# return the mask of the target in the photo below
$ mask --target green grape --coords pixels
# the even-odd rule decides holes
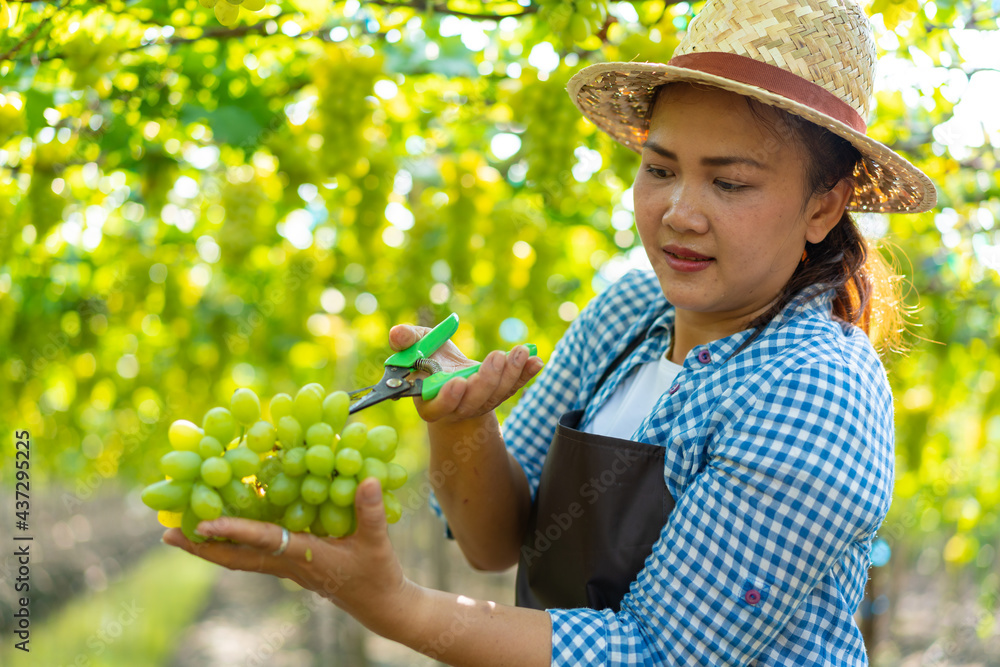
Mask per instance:
[[[338,391],[330,394],[325,398],[322,405],[323,411],[323,419],[331,428],[333,432],[338,434],[343,430],[349,416],[350,399],[347,393],[342,391]]]
[[[378,479],[382,488],[385,488],[388,476],[388,471],[386,463],[379,459],[370,457],[364,459],[361,469],[358,474],[358,478],[362,480],[372,477]]]
[[[332,473],[335,463],[335,455],[333,451],[329,446],[323,445],[315,445],[307,449],[305,457],[305,463],[309,471],[315,475],[328,476]]]
[[[224,453],[224,446],[215,438],[207,435],[199,441],[197,452],[202,459],[220,456]]]
[[[331,447],[334,441],[334,432],[330,425],[323,422],[318,422],[309,427],[306,432],[305,439],[307,446],[311,446],[322,445],[327,447]]]
[[[218,0],[199,0],[199,3],[202,7],[211,9],[215,6]]]
[[[267,488],[266,497],[271,504],[280,506],[284,506],[289,504],[299,497],[302,477],[291,477],[282,472],[276,475]]]
[[[291,416],[285,416],[278,422],[277,429],[277,436],[281,444],[285,449],[289,449],[303,445],[303,431],[301,426],[297,419]]]
[[[386,462],[390,462],[395,455],[398,442],[398,436],[396,431],[393,427],[384,425],[374,427],[368,431],[365,444],[360,452],[366,457],[374,457]]]
[[[309,528],[309,532],[318,537],[327,537],[329,534],[323,525],[318,510],[316,517],[313,521]]]
[[[317,395],[321,402],[326,394],[325,388],[321,384],[317,382],[305,384],[300,390],[300,392],[305,391],[309,391]]]
[[[261,10],[265,7],[265,0],[243,0],[242,6],[250,11],[257,12]]]
[[[313,72],[318,94],[316,116],[323,139],[320,170],[333,175],[350,173],[357,164],[359,156],[366,156],[370,161],[374,152],[364,132],[372,123],[372,108],[365,98],[372,95],[375,83],[382,75],[382,59],[378,57],[365,57],[357,55],[355,50],[339,45],[331,45],[322,51]],[[364,210],[364,202],[357,207]]]
[[[164,480],[147,486],[141,493],[141,501],[152,509],[159,511],[181,511],[187,504],[192,493],[193,486],[192,482],[176,480]]]
[[[239,479],[256,474],[260,467],[261,463],[259,455],[246,446],[240,445],[226,452],[223,457],[226,462],[230,465],[234,478]]]
[[[228,444],[235,436],[237,427],[236,421],[228,409],[221,407],[216,407],[208,411],[203,420],[202,428],[206,434],[213,437],[224,445]]]
[[[276,430],[272,424],[266,421],[261,420],[250,426],[247,432],[246,445],[250,450],[259,454],[271,450],[274,446],[277,436]]]
[[[199,518],[206,520],[212,520],[221,516],[223,503],[220,495],[216,491],[205,484],[201,483],[195,483],[191,494],[190,507]]]
[[[402,515],[402,505],[395,495],[389,491],[386,491],[382,493],[387,522],[391,524],[398,522]]]
[[[283,464],[280,458],[276,456],[269,456],[261,461],[260,468],[256,476],[258,483],[265,486],[273,480],[275,476],[282,472],[283,468]]]
[[[199,442],[204,435],[204,431],[192,422],[185,420],[176,420],[170,426],[168,432],[168,439],[171,445],[175,450],[186,451],[196,451]]]
[[[314,389],[304,388],[296,394],[293,407],[293,415],[298,421],[303,428],[307,429],[322,419],[322,397],[317,395],[317,393]]]
[[[305,502],[314,505],[319,505],[327,499],[330,485],[330,481],[328,477],[310,474],[304,477],[300,490],[300,495]]]
[[[257,519],[260,515],[257,495],[246,485],[237,479],[233,479],[218,489],[219,494],[224,502],[223,512],[228,516],[240,516],[246,518]]]
[[[568,31],[574,42],[583,42],[591,33],[591,29],[585,17],[580,14],[574,14],[570,19]]]
[[[286,508],[281,522],[284,527],[293,532],[301,532],[305,531],[317,516],[317,506],[309,504],[300,499],[293,502]]]
[[[203,481],[210,486],[217,488],[222,486],[229,482],[232,477],[232,470],[228,462],[222,457],[215,456],[204,460],[201,466],[201,476]]]
[[[361,469],[364,458],[358,450],[348,448],[339,450],[336,455],[335,466],[338,474],[348,476],[355,476]]]
[[[308,471],[306,460],[307,449],[303,447],[297,447],[286,451],[283,458],[284,472],[287,476],[294,477],[299,477],[303,475]]]
[[[284,512],[284,505],[277,505],[266,501],[266,498],[265,501],[258,504],[259,520],[277,524],[279,523]]]
[[[354,505],[356,491],[358,483],[354,477],[346,476],[338,476],[330,483],[328,494],[331,502],[340,507],[350,507]]]
[[[395,490],[402,487],[406,482],[408,478],[408,473],[404,467],[394,462],[387,463],[387,471],[386,490]]]
[[[280,393],[271,398],[269,405],[270,422],[277,424],[283,416],[291,416],[294,402],[292,397],[285,393]]]
[[[195,530],[202,519],[188,506],[184,511],[182,516],[181,529],[186,538],[192,542],[199,543],[206,541],[206,538],[196,533]]]
[[[342,537],[353,532],[355,524],[355,518],[354,511],[347,507],[341,507],[329,501],[320,505],[318,513],[323,527],[330,536],[335,537]]]
[[[160,459],[159,466],[162,472],[167,476],[180,481],[192,481],[198,478],[202,459],[197,453],[190,451],[180,451],[176,450],[167,453]]]
[[[341,433],[341,439],[338,445],[338,449],[353,449],[361,451],[367,438],[367,426],[360,422],[354,422],[344,427]]]
[[[214,8],[214,13],[221,24],[228,27],[235,25],[238,19],[239,13],[239,7],[230,3],[226,0],[219,0]]]
[[[597,2],[593,0],[575,0],[577,12],[587,18],[596,20],[600,19],[600,8]]]
[[[249,426],[259,420],[261,415],[261,408],[259,399],[255,392],[247,388],[238,388],[234,393],[230,401],[230,409],[231,413],[237,422],[245,426]]]

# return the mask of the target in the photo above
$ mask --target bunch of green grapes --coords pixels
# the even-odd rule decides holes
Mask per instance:
[[[510,102],[517,121],[526,127],[521,137],[523,154],[528,164],[527,179],[529,186],[543,194],[547,204],[557,206],[573,184],[572,169],[577,160],[574,151],[581,143],[581,134],[578,123],[580,114],[564,91],[570,73],[562,69],[552,72],[547,80],[541,81],[525,72],[521,89]]]
[[[367,98],[373,96],[375,83],[382,74],[381,58],[358,55],[341,45],[331,45],[325,48],[323,56],[317,63],[315,82],[319,93],[316,112],[323,143],[321,153],[327,170],[335,174],[351,171],[361,157],[368,154],[368,144],[363,133],[370,123],[373,107]]]
[[[241,182],[227,179],[221,187],[221,203],[226,213],[218,240],[224,259],[239,264],[252,247],[261,240],[261,230],[258,223],[270,213],[270,203],[265,190],[265,186],[260,177],[256,175],[247,182]]]
[[[564,45],[568,48],[577,43],[582,42],[595,33],[603,26],[607,16],[607,9],[603,0],[574,0],[570,1],[556,0],[538,0],[538,19],[548,26],[551,30],[562,38]]]
[[[235,25],[238,19],[241,7],[249,11],[257,12],[263,9],[265,5],[265,0],[198,0],[202,7],[209,8],[213,8],[216,16],[220,23],[228,27]]]
[[[19,136],[26,130],[26,118],[24,112],[24,100],[18,92],[9,92],[5,94],[0,93],[0,146],[4,145],[9,139]]]
[[[398,442],[397,432],[390,426],[369,427],[359,422],[347,423],[350,399],[344,391],[327,394],[316,382],[302,387],[295,396],[277,393],[269,403],[271,422],[261,419],[261,403],[252,389],[237,389],[228,407],[214,407],[206,413],[200,427],[186,419],[173,422],[167,434],[173,450],[162,457],[159,465],[166,478],[145,488],[141,497],[145,504],[158,512],[162,525],[181,528],[190,541],[203,541],[194,531],[199,522],[225,516],[236,516],[275,523],[295,532],[308,532],[323,537],[342,537],[355,531],[354,495],[360,481],[373,476],[381,482],[386,516],[391,524],[401,519],[402,506],[392,491],[401,487],[407,480],[407,470],[393,462]]]

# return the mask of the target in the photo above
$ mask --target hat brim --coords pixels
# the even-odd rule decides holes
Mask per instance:
[[[656,87],[673,82],[696,82],[728,90],[785,110],[825,128],[850,142],[864,157],[855,175],[855,191],[848,205],[847,210],[886,213],[916,213],[931,210],[937,202],[936,190],[930,179],[907,160],[883,144],[837,120],[812,108],[761,88],[700,71],[658,63],[615,62],[591,65],[581,70],[568,81],[567,89],[574,103],[584,116],[617,141],[636,152],[641,152],[648,130],[649,107]]]

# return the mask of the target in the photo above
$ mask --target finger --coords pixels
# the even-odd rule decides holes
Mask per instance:
[[[356,533],[359,539],[367,541],[380,541],[385,539],[387,535],[387,522],[380,483],[377,478],[370,477],[363,480],[358,486],[355,498],[355,503],[357,522],[358,527]]]
[[[389,334],[389,341],[392,349],[399,350],[405,349],[413,345],[421,339],[431,329],[424,327],[419,327],[414,325],[402,324],[391,328]]]
[[[489,404],[496,407],[512,396],[523,384],[521,378],[524,367],[529,358],[529,352],[524,345],[513,348],[506,356],[506,361],[503,367],[500,379],[494,392],[489,400]]]
[[[428,401],[416,397],[414,400],[421,418],[429,422],[437,421],[449,416],[453,416],[464,395],[468,385],[468,379],[458,377],[450,380],[444,384],[435,398]]]
[[[500,386],[507,360],[505,352],[500,351],[492,351],[484,360],[475,374],[468,378],[468,386],[461,402],[456,409],[456,415],[462,418],[466,418],[481,414],[485,411],[492,410],[498,403],[491,400],[494,395],[501,391]]]
[[[272,554],[280,548],[283,537],[282,527],[276,524],[234,517],[221,517],[211,521],[202,521],[195,530],[204,537],[220,537],[256,549],[268,555]],[[286,558],[304,557],[305,550],[309,548],[312,536],[301,533],[290,532],[290,541],[281,555]]]
[[[526,362],[523,367],[515,390],[519,389],[534,377],[539,374],[544,367],[545,363],[542,359],[536,356],[531,356]]]
[[[240,544],[212,541],[197,543],[189,541],[178,528],[172,528],[164,533],[162,540],[166,544],[180,548],[185,551],[210,562],[235,570],[278,574],[282,574],[282,561],[278,558],[270,555],[258,549]]]

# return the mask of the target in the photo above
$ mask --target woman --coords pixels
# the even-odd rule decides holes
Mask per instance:
[[[569,82],[570,95],[588,119],[643,156],[633,189],[637,227],[654,272],[632,272],[589,304],[559,343],[545,373],[529,388],[500,431],[493,410],[542,369],[523,347],[488,355],[477,375],[448,383],[435,400],[416,406],[429,425],[432,471],[446,480],[435,493],[452,533],[473,566],[501,570],[519,562],[516,608],[425,589],[404,578],[387,537],[375,479],[359,485],[357,534],[334,542],[297,534],[286,542],[279,527],[231,518],[201,524],[200,532],[242,543],[191,545],[174,529],[164,539],[222,565],[283,575],[325,595],[374,631],[452,664],[656,664],[867,665],[864,647],[852,617],[862,597],[872,539],[890,504],[893,473],[892,400],[885,373],[866,332],[894,330],[879,314],[886,285],[846,210],[918,212],[934,206],[934,187],[916,167],[864,135],[875,50],[866,17],[848,0],[777,1],[768,4],[708,2],[668,64],[616,63],[587,67]],[[424,330],[395,326],[390,341],[396,349],[411,345]],[[453,345],[439,355],[445,368],[469,364]]]

